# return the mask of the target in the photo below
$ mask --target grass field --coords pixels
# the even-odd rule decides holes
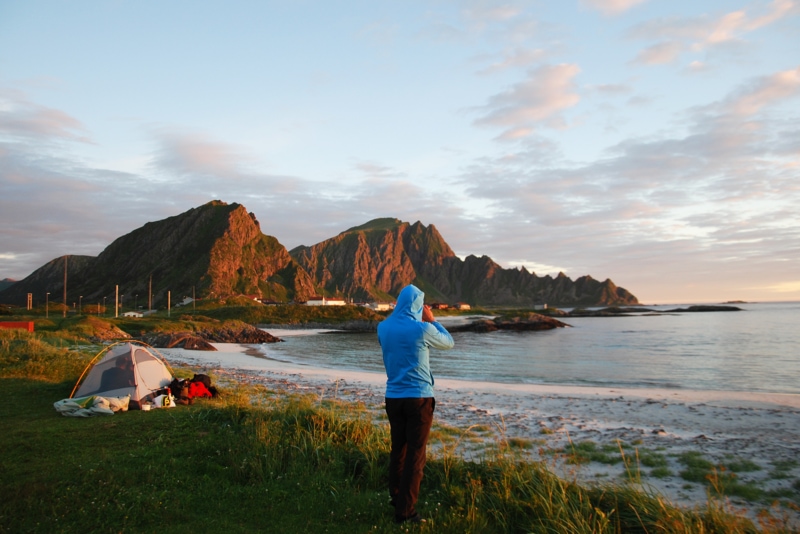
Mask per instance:
[[[63,417],[54,410],[53,403],[68,396],[79,373],[94,352],[70,349],[43,341],[38,334],[0,332],[0,381],[4,402],[0,403],[0,532],[127,532],[303,532],[487,532],[627,533],[632,532],[791,532],[777,520],[756,526],[749,520],[731,513],[718,501],[712,499],[697,511],[687,511],[624,484],[588,489],[554,476],[542,463],[521,461],[516,447],[494,447],[480,463],[442,453],[428,460],[419,510],[428,520],[426,524],[397,527],[385,491],[389,442],[387,425],[376,424],[369,410],[357,404],[275,392],[262,387],[225,387],[221,398],[150,412],[135,411],[84,419]]]

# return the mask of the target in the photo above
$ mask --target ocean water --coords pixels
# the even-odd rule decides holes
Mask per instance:
[[[697,390],[725,390],[800,394],[800,302],[775,303],[737,304],[744,311],[669,314],[655,316],[646,314],[623,317],[564,318],[572,327],[539,332],[454,333],[455,348],[448,351],[431,350],[431,366],[435,377],[502,383],[562,384],[609,387],[652,387]],[[324,333],[298,330],[269,330],[286,341],[260,346],[264,357],[308,366],[383,372],[380,348],[375,334]],[[649,309],[668,310],[688,305],[649,306]],[[463,319],[442,318],[444,326]]]

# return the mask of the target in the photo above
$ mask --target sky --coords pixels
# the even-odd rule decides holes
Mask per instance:
[[[119,236],[216,199],[244,205],[283,246],[312,245],[380,216],[434,225],[459,257],[487,255],[506,268],[524,267],[534,273],[613,280],[647,304],[800,300],[800,0],[749,1],[617,0],[534,1],[420,0],[313,1],[0,0],[0,278],[22,279],[47,262],[65,254],[97,255]]]

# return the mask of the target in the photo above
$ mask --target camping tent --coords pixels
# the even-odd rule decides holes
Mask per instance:
[[[155,355],[149,349],[148,345],[138,342],[122,342],[109,346],[99,353],[87,367],[73,390],[70,398],[76,397],[80,398],[94,395],[104,397],[122,397],[130,395],[130,408],[139,408],[143,402],[156,396],[156,392],[168,386],[174,378],[163,358]]]

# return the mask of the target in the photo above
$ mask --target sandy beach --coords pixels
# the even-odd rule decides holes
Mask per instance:
[[[565,461],[566,456],[543,451],[571,451],[572,445],[589,441],[619,457],[619,443],[625,445],[625,455],[654,454],[667,462],[657,477],[650,475],[651,468],[641,464],[641,485],[676,504],[688,507],[703,506],[707,501],[707,490],[704,484],[689,482],[679,475],[686,468],[680,461],[681,453],[694,452],[716,465],[746,465],[736,473],[737,482],[751,484],[766,491],[786,489],[797,495],[800,476],[800,395],[739,392],[603,388],[569,386],[501,384],[438,379],[435,386],[437,402],[435,422],[464,432],[457,452],[478,459],[488,443],[502,439],[529,444],[521,449],[533,459],[546,461],[558,475],[585,483],[622,483],[625,479],[625,464],[592,462],[576,465]],[[383,410],[384,374],[337,370],[291,365],[264,358],[257,350],[240,345],[214,344],[219,352],[168,350],[161,351],[171,364],[185,364],[208,371],[223,389],[237,383],[259,383],[276,390],[307,392],[326,398],[360,401],[379,413]],[[730,498],[730,505],[757,513],[757,507],[738,498]],[[432,440],[433,452],[438,445]]]

